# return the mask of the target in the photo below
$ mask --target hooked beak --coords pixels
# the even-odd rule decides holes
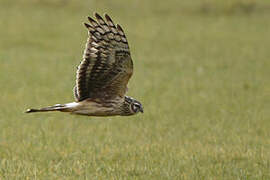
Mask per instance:
[[[144,107],[140,107],[139,111],[142,113],[144,113],[143,108]]]

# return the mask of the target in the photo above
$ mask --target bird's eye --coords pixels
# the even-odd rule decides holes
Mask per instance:
[[[132,104],[132,109],[134,112],[138,112],[140,108],[140,105],[136,103]]]

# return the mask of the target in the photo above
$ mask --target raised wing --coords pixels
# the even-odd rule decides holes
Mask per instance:
[[[77,71],[76,84],[74,88],[74,93],[76,101],[81,101],[88,98],[97,98],[112,99],[118,96],[124,97],[127,88],[127,84],[129,80],[132,75],[133,69],[133,63],[131,58],[127,40],[123,30],[119,25],[115,25],[111,19],[107,14],[105,15],[106,23],[99,14],[95,13],[96,21],[90,17],[88,17],[90,24],[85,24],[89,32],[89,37],[87,41],[82,61],[79,66]]]

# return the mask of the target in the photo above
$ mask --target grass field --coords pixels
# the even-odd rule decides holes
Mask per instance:
[[[200,179],[251,179],[270,180],[270,51],[270,4],[267,0],[255,1],[228,0],[223,2],[211,0],[184,1],[172,0],[167,2],[152,0],[127,1],[93,0],[84,1],[66,0],[0,0],[0,7],[0,169],[0,179],[183,179],[187,180]],[[115,21],[121,24],[127,34],[135,67],[135,72],[129,84],[129,94],[143,103],[145,113],[130,117],[115,117],[105,118],[74,116],[62,113],[24,114],[24,110],[30,107],[37,107],[73,101],[72,89],[74,85],[76,68],[81,59],[87,35],[87,31],[82,24],[95,11],[110,14]]]

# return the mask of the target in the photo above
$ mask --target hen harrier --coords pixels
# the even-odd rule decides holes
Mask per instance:
[[[39,109],[28,109],[25,113],[54,111],[69,112],[73,114],[76,114],[92,116],[110,116],[117,115],[124,116],[133,115],[139,112],[143,112],[142,104],[138,101],[125,95],[127,90],[127,84],[133,72],[133,65],[127,40],[123,30],[119,24],[115,25],[109,16],[105,14],[106,22],[99,14],[95,13],[96,20],[88,17],[90,24],[85,23],[89,36],[87,41],[85,50],[83,55],[83,59],[80,64],[77,71],[76,82],[74,89],[75,102],[64,104],[59,104]]]

